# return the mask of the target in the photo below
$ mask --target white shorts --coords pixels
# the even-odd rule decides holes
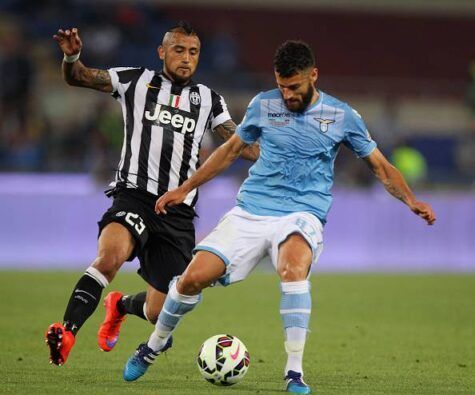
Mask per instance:
[[[304,212],[299,212],[280,217],[272,216],[260,216],[251,214],[239,207],[235,207],[224,215],[214,230],[195,247],[194,251],[205,250],[213,253],[222,259],[226,266],[226,273],[219,281],[223,286],[245,279],[264,256],[270,256],[273,266],[277,269],[279,245],[287,239],[289,235],[297,233],[303,236],[311,248],[313,257],[312,263],[316,262],[323,248],[323,227],[321,223],[314,215]]]

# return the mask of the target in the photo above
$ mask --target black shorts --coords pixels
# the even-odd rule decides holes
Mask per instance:
[[[193,222],[195,215],[194,209],[184,204],[167,208],[167,214],[156,214],[154,209],[157,196],[141,190],[122,187],[117,187],[107,195],[113,197],[113,203],[98,223],[99,227],[99,235],[108,224],[113,222],[120,223],[128,229],[136,241],[136,246],[128,261],[132,260],[137,256],[140,262],[140,268],[138,272],[146,282],[159,291],[167,293],[169,283],[174,277],[183,273],[192,258],[192,251],[195,245],[195,230]]]

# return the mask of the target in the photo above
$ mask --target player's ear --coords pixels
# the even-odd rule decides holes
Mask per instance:
[[[163,46],[161,45],[157,48],[157,52],[158,54],[160,59],[163,61],[165,57],[165,51]]]
[[[317,68],[313,68],[311,71],[310,76],[313,83],[315,84],[318,78],[318,70]]]

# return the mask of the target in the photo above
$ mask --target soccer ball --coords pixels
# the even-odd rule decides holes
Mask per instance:
[[[229,386],[237,383],[242,380],[248,370],[250,359],[247,349],[243,342],[234,336],[224,334],[220,334],[211,337],[204,342],[199,351],[196,361],[201,374],[205,380],[213,384],[218,385]]]

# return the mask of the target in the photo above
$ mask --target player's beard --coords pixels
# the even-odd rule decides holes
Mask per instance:
[[[185,77],[176,73],[172,71],[167,69],[166,71],[170,78],[176,83],[180,85],[185,85],[191,80],[192,74],[192,73],[187,77]]]
[[[310,84],[308,89],[302,97],[302,100],[297,108],[292,109],[286,104],[287,107],[291,112],[300,113],[304,112],[312,100],[314,87]]]

